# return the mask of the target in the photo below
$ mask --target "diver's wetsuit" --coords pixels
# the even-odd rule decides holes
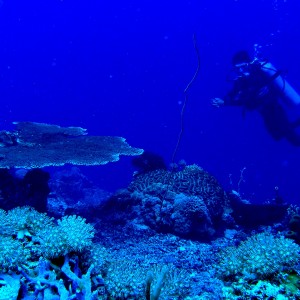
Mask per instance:
[[[255,110],[259,111],[263,118],[266,127],[268,131],[275,140],[279,140],[285,138],[291,143],[296,146],[300,146],[300,133],[296,132],[296,127],[300,125],[300,122],[291,122],[288,117],[286,112],[280,102],[280,93],[273,83],[274,77],[270,78],[261,70],[261,65],[258,61],[257,63],[249,64],[247,71],[243,74],[235,79],[233,88],[224,98],[224,105],[235,105],[243,107],[243,114],[248,110]],[[276,76],[280,75],[279,71]]]

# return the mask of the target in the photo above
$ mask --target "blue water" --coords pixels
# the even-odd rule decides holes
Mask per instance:
[[[89,133],[95,135],[115,135],[125,137],[130,145],[152,151],[163,156],[168,164],[171,160],[180,129],[180,114],[184,97],[183,92],[197,68],[197,57],[193,42],[193,34],[197,38],[200,60],[200,71],[188,92],[188,99],[184,117],[184,130],[176,160],[184,159],[189,164],[197,163],[217,178],[226,190],[230,187],[230,173],[234,188],[237,188],[241,169],[246,168],[240,189],[243,196],[257,202],[263,202],[274,197],[274,187],[278,186],[282,195],[288,202],[299,203],[300,190],[298,180],[300,165],[300,149],[290,145],[285,141],[275,142],[268,134],[259,115],[254,112],[248,113],[244,120],[240,108],[215,109],[209,104],[212,97],[222,97],[231,86],[226,80],[230,70],[231,57],[237,51],[243,49],[251,51],[254,43],[262,45],[262,52],[278,68],[287,72],[287,80],[299,91],[300,49],[300,2],[288,0],[164,1],[81,1],[36,0],[28,1],[2,0],[0,10],[0,97],[1,101],[0,122],[1,129],[11,129],[12,121],[31,121],[57,124],[63,126],[80,126],[88,129]],[[117,163],[94,167],[83,167],[82,170],[104,189],[111,190],[128,186],[133,170],[129,158],[123,158]]]

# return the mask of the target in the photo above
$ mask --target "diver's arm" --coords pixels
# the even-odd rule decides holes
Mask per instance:
[[[243,94],[239,88],[239,85],[236,81],[232,89],[222,98],[214,98],[211,100],[211,104],[215,107],[228,106],[242,106],[243,104],[242,96]]]
[[[243,90],[239,89],[239,87],[238,83],[235,83],[234,87],[222,98],[216,98],[212,99],[212,105],[216,107],[225,106],[243,106],[245,102],[245,93]]]

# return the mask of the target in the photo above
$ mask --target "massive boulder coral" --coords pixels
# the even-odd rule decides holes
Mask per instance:
[[[62,127],[55,125],[41,123],[27,122],[15,122],[16,127],[16,131],[0,131],[0,168],[8,168],[12,167],[21,168],[39,168],[47,166],[60,166],[65,164],[82,165],[101,165],[113,162],[118,161],[121,155],[129,155],[131,156],[143,154],[143,150],[129,146],[125,139],[121,137],[111,136],[88,136],[86,130],[80,127]]]
[[[182,193],[188,196],[196,196],[202,198],[206,205],[211,215],[218,218],[223,212],[225,202],[224,191],[216,179],[202,168],[194,164],[186,166],[183,170],[175,171],[162,170],[157,170],[136,176],[136,177],[129,186],[128,190],[132,192],[136,191],[151,195],[156,196],[161,198],[167,192],[178,194]]]
[[[145,225],[154,230],[160,232],[168,232],[185,237],[199,239],[203,239],[210,238],[222,224],[222,219],[227,202],[225,193],[220,185],[214,177],[197,165],[185,166],[184,170],[170,171],[161,169],[141,174],[136,176],[127,189],[118,193],[111,198],[102,209],[107,210],[105,214],[110,222],[121,223],[125,220],[131,220],[131,224],[140,224]]]

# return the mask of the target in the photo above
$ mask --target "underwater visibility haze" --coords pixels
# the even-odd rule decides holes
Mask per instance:
[[[300,159],[300,103],[296,95],[291,106],[285,100],[300,91],[300,2],[296,0],[152,1],[89,1],[51,0],[37,1],[1,0],[0,5],[0,212],[0,299],[299,299],[300,261],[300,190],[299,181]]]

